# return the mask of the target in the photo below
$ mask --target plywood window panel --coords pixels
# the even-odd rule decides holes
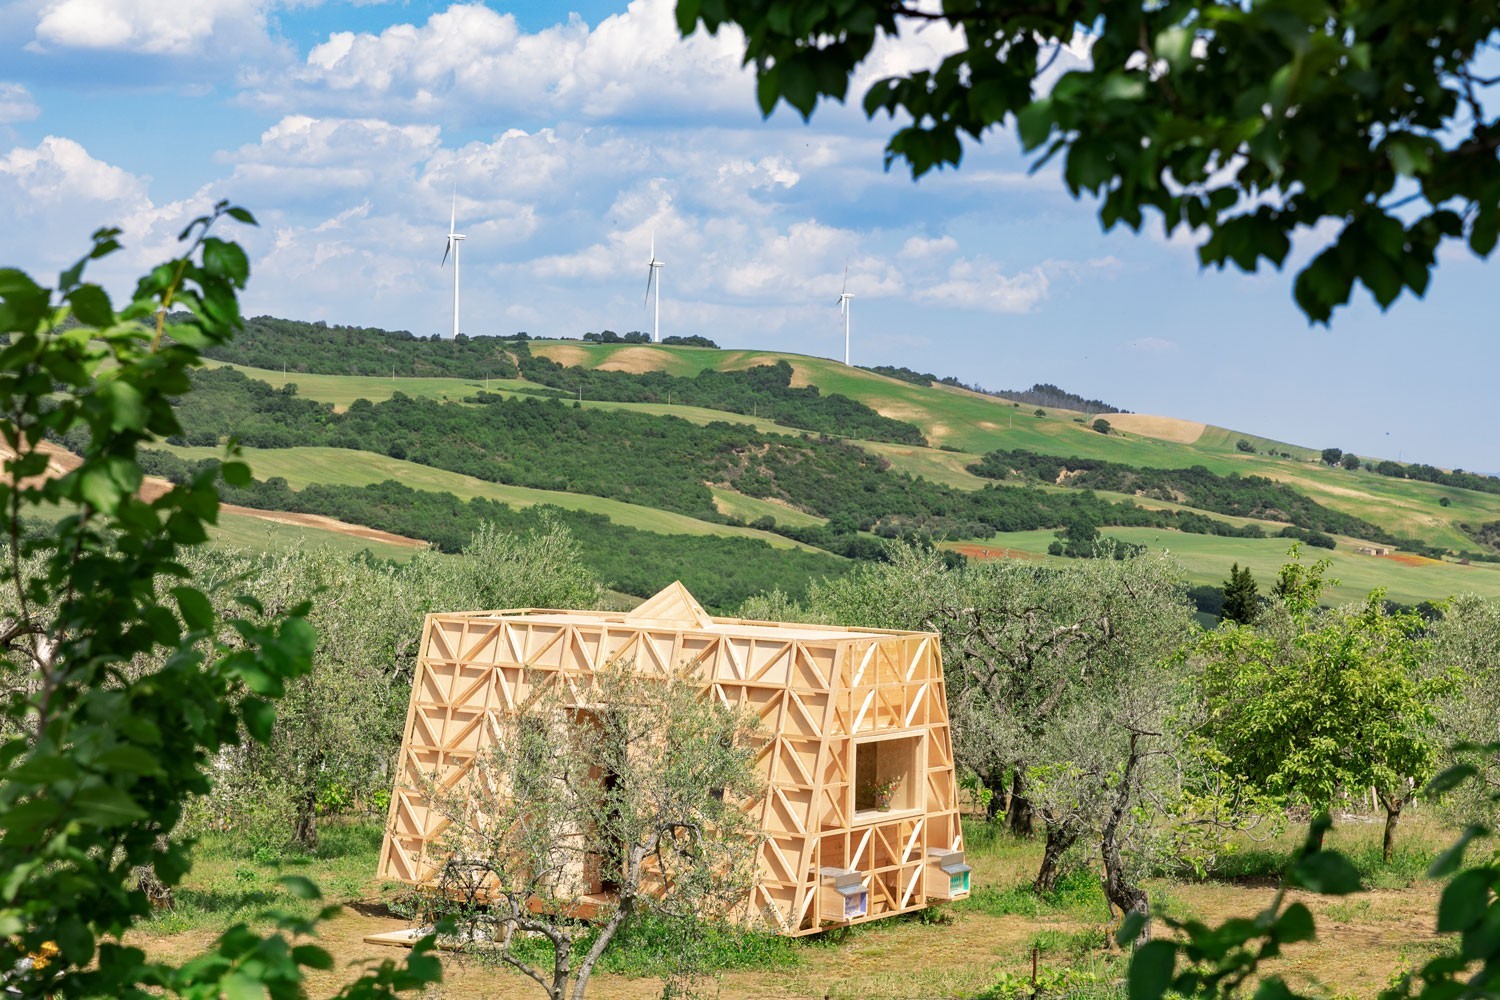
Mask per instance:
[[[435,856],[447,821],[430,809],[422,791],[432,780],[456,789],[484,776],[477,774],[499,719],[531,695],[531,684],[568,684],[613,660],[631,660],[639,671],[659,676],[692,664],[710,696],[758,715],[765,743],[757,759],[764,790],[747,805],[762,824],[761,875],[745,914],[791,936],[815,933],[829,923],[858,923],[928,906],[923,870],[930,850],[963,850],[938,636],[926,633],[765,622],[710,617],[680,584],[673,584],[630,613],[531,609],[429,615],[424,630],[380,865],[380,876],[412,885],[431,885],[445,858]],[[856,876],[865,898],[864,907],[831,906],[822,870],[842,870],[845,887]],[[890,808],[876,809],[867,786],[892,782]]]

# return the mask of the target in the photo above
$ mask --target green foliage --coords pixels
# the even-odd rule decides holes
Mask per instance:
[[[1103,525],[1168,526],[1188,531],[1234,534],[1243,530],[1192,512],[1148,510],[1129,503],[1110,503],[1086,493],[1066,495],[1013,487],[961,490],[894,472],[883,458],[839,440],[766,434],[726,422],[700,426],[674,417],[567,407],[559,400],[485,398],[483,407],[460,406],[397,395],[379,404],[356,399],[344,414],[297,395],[293,386],[278,390],[227,368],[195,375],[195,391],[180,401],[180,420],[193,430],[181,440],[211,444],[232,434],[243,444],[263,448],[318,445],[367,450],[496,482],[588,494],[670,510],[709,521],[722,521],[707,482],[756,498],[774,500],[831,520],[829,525],[774,525],[783,535],[856,558],[879,558],[883,547],[854,533],[867,530],[889,538],[969,537],[1065,525],[1082,513]]]
[[[1202,466],[1173,469],[1134,466],[1096,459],[1042,455],[1023,450],[989,452],[966,469],[982,477],[1000,480],[1015,478],[1130,494],[1177,503],[1225,515],[1286,521],[1305,529],[1343,534],[1399,545],[1395,536],[1364,520],[1326,507],[1284,484],[1261,476],[1219,475]]]
[[[1231,573],[1223,588],[1223,605],[1220,614],[1221,621],[1230,621],[1243,625],[1253,624],[1260,612],[1260,599],[1257,585],[1248,567],[1241,569],[1236,562],[1231,568]]]
[[[866,405],[839,394],[823,395],[817,386],[791,387],[793,368],[786,360],[730,372],[706,368],[689,378],[658,371],[639,373],[580,367],[566,367],[546,357],[520,354],[520,372],[525,378],[572,396],[580,393],[584,399],[622,402],[671,403],[766,417],[790,427],[860,439],[926,446],[927,442],[916,426],[883,416]]]
[[[302,968],[330,969],[333,960],[321,947],[292,940],[313,933],[326,908],[307,916],[283,910],[268,914],[277,931],[265,938],[241,925],[227,930],[208,952],[178,966],[151,960],[119,939],[151,911],[132,874],[144,866],[168,889],[179,882],[188,865],[187,843],[173,835],[188,798],[208,791],[214,756],[245,738],[265,739],[275,714],[271,704],[308,668],[316,637],[299,604],[274,621],[221,616],[182,563],[186,548],[203,541],[217,514],[216,472],[207,471],[149,501],[139,496],[141,444],[182,432],[170,399],[186,391],[201,348],[225,341],[239,324],[237,296],[249,273],[242,249],[210,234],[221,216],[253,224],[245,210],[222,203],[183,230],[186,251],[142,277],[129,303],[117,313],[103,289],[81,281],[87,264],[119,249],[118,230],[99,230],[89,253],[46,289],[18,270],[0,270],[0,413],[0,437],[9,451],[0,496],[8,520],[4,633],[6,696],[0,714],[0,808],[6,827],[0,842],[0,962],[8,986],[27,996],[299,996]],[[437,963],[421,949],[351,982],[344,996],[383,996],[437,979]],[[46,479],[45,436],[81,436],[79,465],[64,475]],[[50,533],[22,536],[21,518],[44,507],[63,513]],[[217,471],[228,482],[245,482],[249,472],[233,457]],[[306,900],[317,899],[312,883],[297,878],[286,888]],[[59,949],[47,963],[22,962],[45,948]],[[168,325],[167,312],[174,306],[187,311]]]
[[[1250,5],[1212,0],[1179,0],[1147,5],[1071,0],[1042,6],[1010,0],[975,0],[938,9],[874,0],[809,5],[793,0],[678,0],[677,21],[684,34],[734,23],[743,30],[746,63],[756,68],[759,107],[768,115],[783,100],[806,118],[821,98],[846,101],[849,83],[880,40],[938,21],[963,40],[955,51],[871,83],[862,100],[864,112],[902,118],[886,148],[886,163],[905,159],[915,176],[961,162],[964,143],[1012,120],[1024,150],[1036,153],[1035,169],[1060,155],[1067,190],[1098,196],[1102,225],[1140,229],[1154,211],[1169,234],[1181,227],[1198,235],[1201,263],[1255,271],[1263,260],[1279,268],[1291,252],[1291,234],[1332,222],[1337,232],[1297,275],[1296,303],[1313,322],[1326,322],[1360,282],[1383,309],[1405,289],[1423,295],[1444,240],[1463,240],[1478,256],[1489,256],[1500,234],[1500,172],[1493,109],[1485,105],[1486,51],[1500,29],[1496,8],[1457,0]],[[1046,73],[1067,47],[1077,45],[1082,24],[1092,45],[1055,80]]]
[[[1200,643],[1205,736],[1226,756],[1230,772],[1263,793],[1309,804],[1317,812],[1327,811],[1342,789],[1376,787],[1385,795],[1426,780],[1437,764],[1438,746],[1432,732],[1436,701],[1454,683],[1449,675],[1428,676],[1424,668],[1426,623],[1414,613],[1388,611],[1378,590],[1360,607],[1324,613],[1317,608],[1326,562],[1307,566],[1297,561],[1295,548],[1293,561],[1284,566],[1272,606],[1265,610],[1259,630],[1226,623]]]
[[[1270,906],[1252,918],[1232,918],[1215,927],[1196,921],[1167,920],[1181,935],[1180,940],[1155,940],[1135,950],[1127,981],[1131,1000],[1155,1000],[1163,996],[1221,997],[1234,995],[1258,980],[1257,997],[1300,998],[1281,977],[1262,968],[1281,955],[1283,946],[1316,937],[1315,919],[1304,904],[1286,902],[1287,889],[1299,887],[1320,895],[1347,895],[1360,890],[1360,874],[1344,855],[1319,849],[1329,821],[1324,817],[1313,820],[1306,843],[1288,868]],[[1489,997],[1500,991],[1500,900],[1500,854],[1492,853],[1486,861],[1465,863],[1473,843],[1493,831],[1486,825],[1474,824],[1429,867],[1428,875],[1447,880],[1437,904],[1436,929],[1447,945],[1418,967],[1401,973],[1380,995],[1381,1000]],[[1430,794],[1443,794],[1474,779],[1475,768],[1460,764],[1435,777],[1427,789]],[[1128,919],[1118,935],[1123,945],[1135,939],[1143,924]],[[1487,758],[1500,758],[1500,743],[1467,748]],[[1486,790],[1484,795],[1500,802],[1500,792]]]
[[[515,352],[526,352],[526,343],[497,337],[461,335],[455,339],[417,337],[407,332],[281,319],[266,315],[245,320],[244,327],[232,340],[206,348],[203,356],[228,363],[287,372],[356,375],[449,377],[466,379],[513,378],[517,375]]]
[[[1090,427],[1095,431],[1101,434],[1109,434],[1112,430],[1111,424],[1105,418],[1098,418],[1091,422]]]
[[[1352,453],[1345,453],[1340,463],[1343,468],[1350,471],[1358,470],[1361,466],[1360,458]]]
[[[1070,968],[1054,969],[1044,967],[1039,969],[1034,981],[1029,975],[1002,973],[994,985],[975,995],[973,1000],[1096,1000],[1110,1000],[1124,996],[1118,985],[1095,972]]]
[[[1324,448],[1321,453],[1321,458],[1324,464],[1331,466],[1338,466],[1342,460],[1344,452],[1340,448]]]

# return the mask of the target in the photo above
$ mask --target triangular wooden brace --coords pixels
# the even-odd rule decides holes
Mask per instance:
[[[626,615],[626,621],[655,621],[695,625],[700,628],[707,628],[713,625],[713,619],[679,581],[675,581]]]

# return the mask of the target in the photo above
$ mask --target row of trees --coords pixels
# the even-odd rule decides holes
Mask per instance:
[[[545,357],[519,353],[521,376],[571,396],[577,394],[587,399],[623,402],[674,403],[768,418],[788,427],[860,439],[926,446],[926,439],[915,425],[883,416],[865,404],[839,394],[824,395],[817,386],[792,387],[793,369],[787,361],[726,372],[707,367],[690,378],[657,371],[638,373],[562,365]]]
[[[977,475],[999,480],[1016,479],[1035,482],[1060,483],[1079,488],[1106,490],[1179,503],[1220,514],[1285,521],[1301,528],[1394,543],[1388,532],[1360,518],[1327,508],[1284,484],[1259,476],[1219,475],[1201,466],[1173,469],[1136,467],[1100,459],[1044,455],[1022,450],[999,450],[988,453],[967,468]]]

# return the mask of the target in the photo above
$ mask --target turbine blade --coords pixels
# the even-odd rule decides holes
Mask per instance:
[[[649,301],[652,287],[655,277],[655,268],[648,265],[648,279],[643,305]]]
[[[453,193],[450,217],[450,236],[456,232],[456,187]]]
[[[847,290],[848,265],[846,264],[844,271],[843,283],[841,287],[841,297]]]
[[[445,244],[445,250],[440,267],[445,266],[448,256],[454,245],[454,241],[450,238]]]

